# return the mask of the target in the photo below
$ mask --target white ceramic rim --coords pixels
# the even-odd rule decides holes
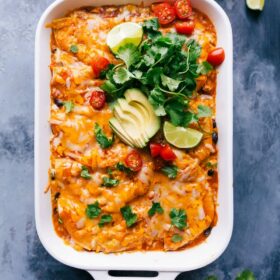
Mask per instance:
[[[233,227],[233,174],[232,159],[233,147],[232,143],[233,127],[233,80],[232,65],[233,53],[231,24],[223,9],[213,0],[200,0],[192,1],[193,6],[206,13],[210,18],[216,27],[218,36],[218,44],[224,48],[226,53],[226,58],[219,70],[217,89],[217,122],[219,130],[219,183],[218,210],[219,221],[206,242],[187,250],[175,252],[138,252],[115,254],[107,254],[90,252],[77,252],[72,247],[68,246],[55,234],[51,219],[51,211],[50,194],[43,194],[48,180],[49,154],[49,142],[50,130],[48,122],[49,110],[49,90],[50,72],[48,67],[50,60],[49,39],[50,31],[45,29],[45,24],[53,18],[60,16],[75,8],[83,6],[94,6],[113,4],[141,3],[143,1],[133,0],[128,1],[124,0],[57,0],[46,9],[37,25],[35,49],[35,148],[35,216],[37,232],[44,247],[55,259],[67,265],[81,269],[106,271],[111,270],[136,270],[169,271],[179,272],[193,270],[207,265],[217,259],[225,250],[230,240]],[[147,0],[144,4],[150,4],[157,1]]]

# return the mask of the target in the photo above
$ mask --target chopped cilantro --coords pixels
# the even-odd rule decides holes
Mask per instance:
[[[100,220],[98,224],[100,228],[101,227],[102,227],[106,224],[112,222],[112,216],[110,215],[102,215]]]
[[[137,221],[137,216],[136,214],[132,212],[132,210],[130,206],[125,206],[121,208],[121,213],[126,222],[127,227],[130,227],[134,225]]]
[[[117,55],[117,57],[123,60],[128,68],[133,64],[138,62],[140,58],[141,55],[138,49],[134,44],[130,43],[119,48]]]
[[[171,239],[173,241],[171,242],[177,243],[182,241],[183,237],[182,236],[178,234],[174,234]]]
[[[65,108],[65,112],[67,113],[71,112],[74,108],[74,103],[71,101],[65,101],[64,100],[63,105]]]
[[[169,215],[171,219],[171,224],[178,228],[179,230],[183,230],[186,226],[187,224],[186,222],[187,218],[185,210],[181,209],[177,209],[174,208],[170,211]]]
[[[213,66],[206,61],[205,61],[200,64],[199,65],[197,69],[197,73],[200,74],[205,75],[213,69]]]
[[[96,139],[102,149],[105,149],[111,146],[113,146],[112,145],[114,141],[114,136],[110,139],[106,136],[101,128],[97,122],[95,125],[94,131]]]
[[[161,32],[159,31],[158,30],[160,26],[159,23],[158,18],[151,18],[153,19],[146,20],[144,21],[143,26],[144,33],[149,37],[147,38],[154,38],[161,35]]]
[[[71,52],[76,54],[77,52],[78,54],[78,46],[76,45],[71,45],[70,50]]]
[[[161,214],[164,212],[164,211],[159,202],[152,202],[152,207],[149,209],[148,214],[150,217],[156,214],[156,213]]]
[[[109,187],[113,187],[118,185],[119,184],[119,180],[107,177],[103,177],[103,181],[102,186]]]
[[[172,179],[176,178],[176,177],[178,173],[178,167],[174,165],[170,165],[172,166],[166,166],[162,168],[161,169],[161,170],[164,174],[168,176],[168,178]]]
[[[91,179],[91,176],[90,176],[88,168],[86,166],[82,166],[82,170],[80,176],[81,174],[81,177],[88,180]]]
[[[118,67],[113,76],[114,82],[117,84],[123,84],[128,81],[129,81],[132,76],[133,78],[133,74],[127,70],[127,69],[123,67]]]
[[[128,167],[123,164],[124,163],[119,162],[116,164],[116,168],[120,171],[125,172],[127,174],[131,174],[133,171]]]
[[[202,105],[198,105],[198,112],[197,116],[198,118],[207,117],[211,117],[212,115],[212,111],[210,107]]]
[[[91,204],[87,205],[86,212],[87,217],[90,219],[96,218],[100,215],[101,211],[101,207],[100,209],[99,204],[97,200],[94,204]]]

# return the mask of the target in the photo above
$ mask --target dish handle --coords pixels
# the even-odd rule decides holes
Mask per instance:
[[[179,274],[178,272],[158,272],[158,276],[154,277],[139,277],[115,276],[110,276],[108,273],[108,271],[88,271],[90,275],[95,279],[93,280],[121,280],[119,279],[123,278],[123,280],[175,280],[176,278]]]

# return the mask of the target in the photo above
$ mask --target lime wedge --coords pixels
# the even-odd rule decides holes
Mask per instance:
[[[260,10],[262,11],[264,7],[265,1],[266,0],[246,0],[246,3],[248,7],[249,8],[253,10]]]
[[[130,22],[126,22],[118,25],[111,29],[107,36],[107,45],[109,46],[113,53],[116,53],[121,46],[131,43],[137,46],[141,43],[143,35],[143,31],[142,26],[136,23]]]
[[[192,148],[198,145],[202,139],[203,133],[200,132],[194,129],[181,127],[177,127],[166,121],[163,127],[164,135],[167,141],[171,144],[178,148]]]

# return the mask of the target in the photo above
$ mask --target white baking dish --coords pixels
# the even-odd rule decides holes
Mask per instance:
[[[37,232],[43,245],[52,256],[64,264],[89,271],[98,280],[110,279],[107,273],[108,270],[141,270],[160,271],[159,276],[155,279],[174,279],[179,272],[193,270],[205,266],[218,258],[228,245],[232,233],[233,221],[233,213],[232,144],[232,129],[233,125],[232,112],[233,107],[232,96],[232,52],[232,32],[229,20],[222,8],[213,0],[193,0],[192,5],[208,15],[216,27],[218,38],[218,45],[225,49],[226,57],[225,61],[219,69],[217,89],[217,120],[219,132],[219,168],[218,223],[207,240],[194,248],[176,252],[141,252],[114,254],[108,254],[89,252],[79,252],[68,246],[55,233],[52,222],[52,214],[50,194],[45,194],[44,190],[48,182],[50,128],[48,123],[49,111],[50,72],[49,68],[50,60],[50,29],[45,29],[45,24],[59,17],[76,8],[83,6],[95,6],[113,4],[139,4],[142,0],[57,0],[44,12],[38,24],[36,36],[35,65],[35,211]],[[149,0],[144,2],[148,5],[155,1]]]

